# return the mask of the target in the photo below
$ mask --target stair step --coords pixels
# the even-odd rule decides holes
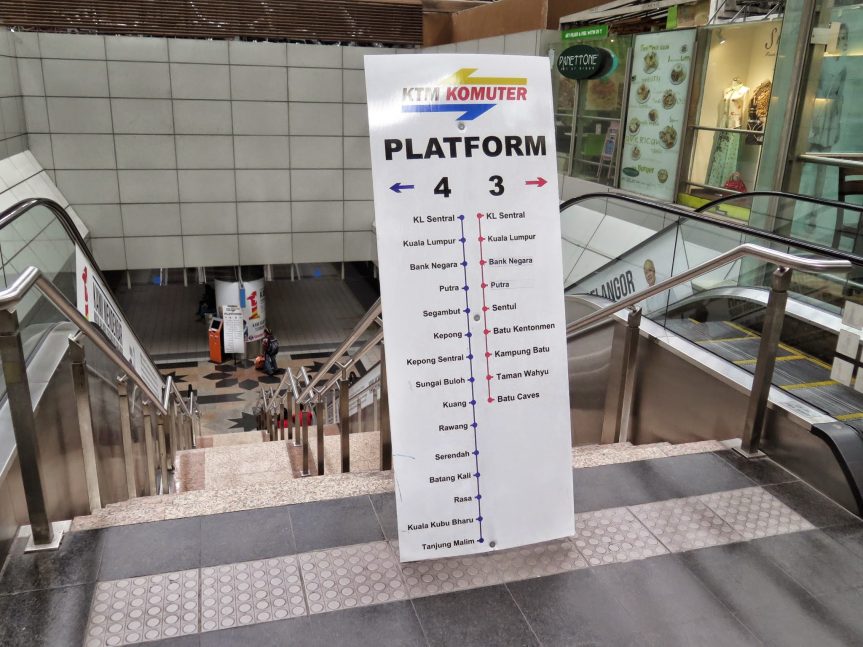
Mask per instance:
[[[267,432],[262,430],[228,433],[202,433],[197,440],[197,448],[205,448],[220,447],[261,443],[267,441]],[[207,431],[202,428],[202,432]]]

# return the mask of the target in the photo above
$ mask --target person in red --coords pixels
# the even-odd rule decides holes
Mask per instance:
[[[263,369],[268,375],[272,376],[278,369],[276,358],[279,348],[279,343],[269,328],[265,328],[265,335],[262,340],[261,353],[264,358],[264,365]]]

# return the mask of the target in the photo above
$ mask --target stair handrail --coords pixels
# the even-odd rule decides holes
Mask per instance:
[[[754,257],[784,267],[797,270],[813,272],[821,271],[842,273],[851,271],[853,265],[849,260],[841,259],[811,258],[802,258],[746,242],[738,246],[690,269],[606,306],[567,325],[566,331],[568,340],[583,329],[608,317],[622,310],[636,305],[646,299],[743,257]]]

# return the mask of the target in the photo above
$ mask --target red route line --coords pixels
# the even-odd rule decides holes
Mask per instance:
[[[492,404],[493,400],[490,384],[492,377],[490,370],[488,339],[489,331],[487,321],[486,289],[487,285],[485,281],[484,270],[485,263],[483,248],[483,243],[485,239],[482,234],[482,227],[481,220],[484,214],[477,213],[479,236],[478,238],[480,251],[480,265],[481,271],[482,305],[484,332],[486,367],[486,378],[488,397],[488,402]]]

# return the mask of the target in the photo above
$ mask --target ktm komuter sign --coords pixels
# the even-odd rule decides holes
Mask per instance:
[[[568,536],[573,533],[568,390],[555,142],[547,58],[464,55],[370,56],[365,59],[382,302],[386,324],[387,371],[398,516],[400,557],[403,561],[490,551]]]

